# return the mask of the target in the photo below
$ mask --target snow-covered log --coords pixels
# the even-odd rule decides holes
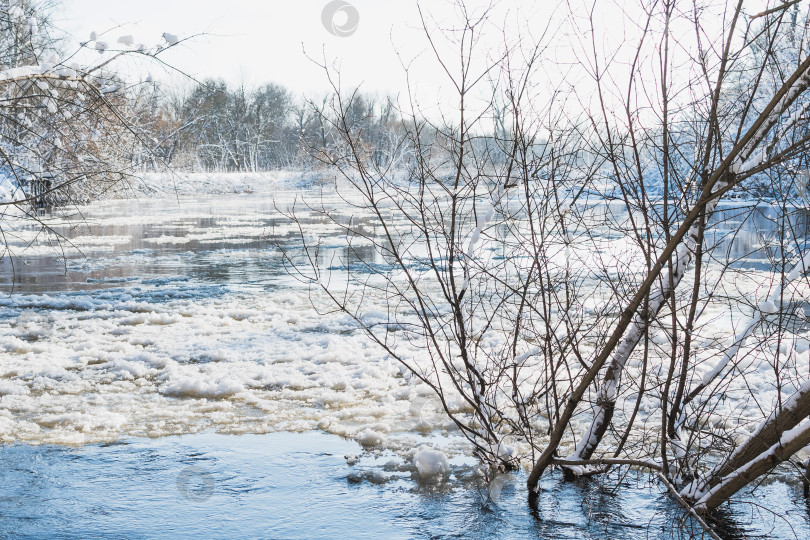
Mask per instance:
[[[790,438],[799,424],[810,416],[810,380],[808,380],[792,395],[782,403],[781,409],[773,411],[769,416],[747,439],[743,444],[734,450],[728,458],[702,478],[694,480],[682,490],[683,496],[692,500],[700,499],[720,484],[727,482],[726,478],[734,475],[736,471],[746,469],[754,463],[768,457],[774,448],[786,444],[786,438]],[[810,442],[808,440],[790,453],[785,453],[785,459]],[[765,465],[760,464],[750,471],[758,471]],[[727,491],[720,490],[721,495]]]
[[[698,511],[706,511],[717,507],[726,501],[741,489],[764,474],[771,470],[780,463],[788,459],[798,451],[810,443],[810,421],[806,421],[800,425],[782,432],[776,442],[755,457],[738,468],[731,469],[720,481],[706,491],[690,492],[682,493],[685,497],[695,501],[694,508]]]

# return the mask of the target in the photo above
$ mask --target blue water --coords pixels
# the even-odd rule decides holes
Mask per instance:
[[[381,484],[364,480],[362,461],[350,468],[343,454],[361,452],[358,444],[320,433],[280,434],[232,436],[205,434],[153,440],[133,440],[111,445],[91,445],[78,448],[21,445],[5,447],[0,454],[4,466],[0,470],[0,535],[27,538],[54,536],[64,538],[336,538],[433,538],[437,537],[498,538],[598,538],[607,533],[613,538],[635,538],[659,532],[653,529],[666,525],[666,514],[672,506],[653,489],[647,488],[650,498],[606,493],[591,484],[567,485],[550,476],[539,510],[534,514],[526,503],[523,477],[516,477],[503,487],[498,503],[487,505],[481,487],[454,478],[443,485],[421,484],[405,472],[388,472],[376,465],[377,478],[392,478]]]
[[[358,464],[349,466],[343,456],[349,453],[363,454],[358,444],[330,435],[314,432],[232,436],[207,433],[159,439],[134,439],[115,444],[75,447],[12,445],[0,449],[0,537],[27,538],[387,538],[605,538],[615,539],[700,537],[700,530],[662,491],[657,483],[632,472],[621,478],[567,482],[554,472],[545,476],[537,509],[527,503],[524,474],[506,476],[497,497],[487,497],[485,487],[470,478],[470,465],[455,463],[453,476],[439,483],[423,483],[405,469],[384,464],[390,457],[362,456]],[[724,512],[727,537],[808,538],[808,513],[801,501],[800,489],[780,482],[761,487],[756,498],[735,504]],[[787,519],[776,517],[756,504],[763,503]]]

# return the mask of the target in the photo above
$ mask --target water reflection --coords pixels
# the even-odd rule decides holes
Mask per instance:
[[[770,205],[722,207],[712,216],[705,238],[707,247],[714,250],[713,256],[736,267],[766,270],[780,270],[782,254],[789,256],[797,250],[803,252],[807,244],[809,211],[804,208],[789,208],[783,209]]]
[[[4,292],[35,293],[102,289],[114,284],[157,276],[186,276],[199,282],[230,283],[252,282],[279,275],[279,258],[270,245],[293,237],[291,230],[278,235],[271,234],[283,222],[269,197],[230,197],[215,206],[210,200],[116,201],[83,209],[81,220],[67,222],[55,217],[48,222],[52,234],[38,236],[34,242],[10,245],[15,256],[0,259],[0,284]],[[62,238],[60,247],[52,247],[58,238]]]

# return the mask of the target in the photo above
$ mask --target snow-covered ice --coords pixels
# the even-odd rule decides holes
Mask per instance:
[[[276,209],[313,189],[337,206],[340,199],[320,190],[321,177],[279,172],[266,174],[150,176],[130,190],[153,199],[100,201],[80,209],[86,224],[67,224],[55,218],[48,224],[67,237],[56,249],[52,235],[20,226],[10,250],[19,270],[16,292],[0,297],[0,441],[70,444],[118,440],[130,436],[156,437],[210,430],[226,433],[258,433],[320,429],[360,442],[370,450],[386,448],[414,458],[413,449],[440,436],[444,454],[470,450],[429,389],[368,340],[354,320],[339,314],[321,315],[329,305],[327,298],[286,275],[276,240],[295,252],[297,227]],[[747,297],[730,312],[718,306],[708,306],[704,317],[711,322],[694,337],[706,359],[698,365],[694,380],[700,381],[722,357],[725,342],[774,294],[772,273],[752,269],[721,285],[726,294]],[[749,377],[746,371],[755,358],[772,353],[747,344],[740,351],[738,369],[747,375],[728,387],[712,421],[722,421],[726,412],[742,405],[752,391],[766,411],[776,393],[765,375]],[[629,242],[615,236],[578,253],[576,235],[567,239],[571,252],[559,251],[559,264],[594,264],[587,257],[598,257],[601,265],[638,256]],[[313,220],[306,233],[321,241],[330,254],[340,255],[346,232],[331,224]],[[808,336],[799,331],[781,349],[792,363],[807,365]],[[634,408],[636,394],[612,386],[605,391],[619,393],[616,414],[619,421]],[[762,418],[743,414],[730,429],[740,437],[755,429]],[[668,335],[656,327],[652,332],[651,355],[666,355]],[[527,453],[525,443],[509,441],[493,451],[508,458]],[[651,394],[639,405],[651,428],[656,430],[655,396]],[[538,347],[527,343],[518,352],[522,361],[543,362]],[[591,417],[586,409],[571,422],[578,433],[585,433]],[[791,283],[790,295],[810,297],[805,279]],[[403,342],[402,355],[417,360],[425,353]],[[451,395],[448,404],[454,411],[469,412],[469,405]],[[378,310],[363,313],[368,321],[386,322],[386,312]],[[598,308],[599,297],[594,293],[584,303],[586,310]],[[482,235],[476,257],[490,257]],[[442,466],[424,457],[424,470]],[[639,369],[631,357],[627,369]],[[782,381],[786,392],[793,381]]]
[[[414,454],[413,462],[417,469],[419,476],[423,478],[430,478],[449,473],[450,469],[448,460],[446,455],[441,451],[430,448],[423,447]]]

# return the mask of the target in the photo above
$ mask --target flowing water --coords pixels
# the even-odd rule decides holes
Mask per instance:
[[[78,209],[75,216],[44,216],[50,233],[31,227],[6,236],[14,255],[0,259],[0,434],[0,536],[92,538],[255,537],[277,538],[394,537],[681,538],[698,531],[654,481],[632,474],[600,481],[563,482],[553,473],[544,478],[538,508],[529,508],[522,473],[497,480],[495,492],[483,486],[463,443],[426,394],[395,362],[379,353],[345,317],[327,313],[328,305],[285,271],[284,255],[301,256],[299,228],[277,209],[290,207],[300,191],[207,198],[100,202]],[[780,475],[727,509],[727,535],[810,538],[807,507],[793,475]],[[720,243],[739,266],[770,270],[779,213],[767,207],[748,215],[728,207],[708,241]],[[368,246],[356,245],[350,253],[339,229],[303,212],[304,238],[323,243],[323,257],[362,257],[384,270],[386,263]],[[408,457],[424,444],[440,446],[452,456],[453,476],[438,484],[420,482]],[[807,235],[803,212],[788,220],[797,239]],[[378,450],[373,437],[384,437],[386,451]],[[341,199],[326,195],[325,202],[340,207]]]

